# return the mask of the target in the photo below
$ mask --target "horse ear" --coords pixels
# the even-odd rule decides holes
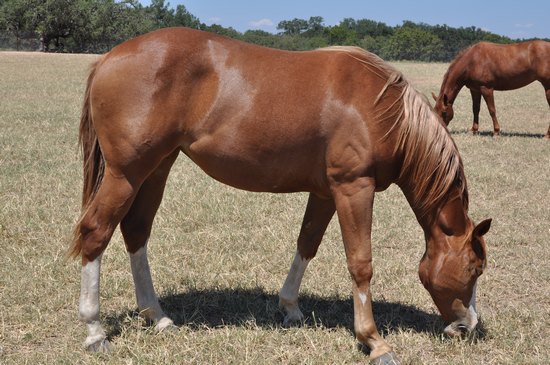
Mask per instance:
[[[472,243],[472,248],[476,255],[480,260],[486,260],[486,248],[485,243],[478,239],[487,233],[491,225],[492,219],[486,219],[475,226],[475,227],[472,233],[472,238],[471,245]],[[479,276],[483,272],[483,268],[479,268],[478,274]]]
[[[476,225],[472,233],[473,238],[474,237],[480,237],[486,234],[489,230],[491,225],[492,219],[486,219]]]
[[[435,102],[436,101],[437,103],[437,97],[432,91],[431,94]]]

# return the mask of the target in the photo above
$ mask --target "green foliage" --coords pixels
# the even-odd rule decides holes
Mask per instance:
[[[449,61],[463,48],[480,41],[489,41],[499,43],[511,43],[511,39],[473,27],[453,28],[446,25],[430,25],[405,21],[401,26],[391,27],[384,23],[368,19],[345,18],[336,26],[326,26],[322,16],[313,16],[308,19],[296,18],[279,22],[277,28],[281,33],[275,34],[258,30],[251,30],[241,33],[231,27],[227,28],[217,24],[205,25],[182,5],[173,8],[166,0],[152,0],[149,6],[144,6],[137,0],[0,0],[0,48],[30,49],[57,52],[101,53],[128,39],[163,27],[184,26],[199,29],[265,46],[290,50],[305,50],[334,45],[348,45],[359,46],[390,60]]]
[[[430,32],[419,27],[413,26],[405,25],[396,29],[393,35],[389,39],[386,45],[383,49],[383,55],[387,58],[391,59],[410,60],[431,61],[438,60],[440,54],[443,48],[442,42],[437,36]]]

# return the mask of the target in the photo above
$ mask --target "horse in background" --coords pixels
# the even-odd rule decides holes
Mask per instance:
[[[91,351],[107,351],[110,345],[100,320],[100,272],[102,256],[116,227],[120,226],[129,256],[140,314],[153,321],[159,332],[174,325],[160,306],[153,285],[147,255],[147,243],[171,167],[182,152],[210,176],[233,187],[251,191],[281,193],[310,192],[292,264],[279,295],[279,303],[286,313],[285,324],[304,319],[298,304],[299,289],[306,267],[316,254],[326,229],[335,212],[338,218],[352,286],[356,338],[370,348],[370,356],[379,364],[398,364],[390,345],[380,336],[373,318],[370,285],[372,276],[371,231],[374,195],[394,182],[401,188],[424,232],[426,251],[419,266],[419,276],[448,325],[443,331],[452,337],[476,328],[476,283],[486,264],[486,245],[483,237],[490,228],[490,219],[476,225],[468,214],[468,192],[462,162],[455,143],[425,98],[404,79],[402,74],[377,57],[359,48],[337,47],[305,52],[291,52],[260,47],[201,31],[182,28],[169,28],[150,33],[121,44],[99,59],[89,74],[82,113],[79,137],[84,159],[84,182],[81,217],[76,226],[70,256],[82,258],[79,313],[89,332],[84,345]]]
[[[471,46],[460,52],[450,65],[444,77],[438,97],[431,93],[436,102],[435,110],[448,126],[453,117],[453,104],[460,90],[465,86],[470,89],[473,105],[473,123],[471,130],[475,135],[478,131],[481,96],[485,100],[493,123],[494,130],[493,135],[497,137],[500,133],[500,125],[497,119],[493,91],[498,91],[518,89],[538,80],[544,88],[547,101],[550,107],[550,42],[536,40],[506,45],[485,42],[481,42]],[[545,138],[550,139],[550,124]]]

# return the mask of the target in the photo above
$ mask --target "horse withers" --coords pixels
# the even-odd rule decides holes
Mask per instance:
[[[89,75],[80,126],[80,139],[84,160],[84,183],[81,215],[69,254],[81,257],[82,269],[79,314],[89,331],[84,346],[93,351],[107,351],[109,344],[99,318],[100,261],[114,230],[119,224],[130,259],[139,310],[162,330],[174,324],[160,306],[152,282],[147,256],[147,242],[171,166],[181,151],[214,179],[241,189],[275,193],[310,192],[292,265],[280,293],[280,304],[286,313],[285,324],[304,318],[298,306],[298,291],[307,266],[316,253],[323,235],[335,212],[338,216],[353,290],[354,324],[357,339],[369,347],[371,358],[384,365],[397,361],[390,345],[379,335],[372,313],[370,282],[372,276],[371,231],[374,194],[394,183],[399,184],[425,233],[426,252],[421,261],[419,275],[448,325],[444,332],[453,335],[473,330],[476,324],[475,287],[487,261],[484,237],[490,226],[490,219],[476,225],[468,216],[468,195],[462,162],[453,140],[425,99],[397,71],[377,57],[358,48],[335,47],[305,52],[291,52],[264,48],[204,32],[183,28],[172,28],[149,33],[119,45],[96,62]]]
[[[438,97],[431,93],[436,102],[435,110],[442,118],[447,125],[454,117],[453,104],[460,90],[465,86],[470,89],[473,105],[473,124],[471,128],[472,133],[477,134],[479,127],[479,117],[481,97],[485,100],[493,123],[493,135],[497,137],[500,133],[500,125],[497,119],[493,93],[494,90],[511,90],[523,87],[535,81],[539,81],[544,88],[547,101],[550,107],[550,42],[537,40],[505,45],[483,42],[478,43],[460,52],[450,65],[444,77]],[[544,137],[550,140],[550,125]]]

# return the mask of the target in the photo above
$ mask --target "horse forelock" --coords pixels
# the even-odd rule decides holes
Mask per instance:
[[[457,148],[448,131],[442,124],[425,97],[417,91],[408,83],[403,90],[402,117],[398,122],[396,150],[402,153],[403,161],[398,181],[402,185],[408,186],[412,197],[411,204],[419,216],[425,216],[445,201],[460,196],[464,206],[467,210],[468,204],[467,185],[461,158]],[[447,195],[452,191],[454,196]]]

